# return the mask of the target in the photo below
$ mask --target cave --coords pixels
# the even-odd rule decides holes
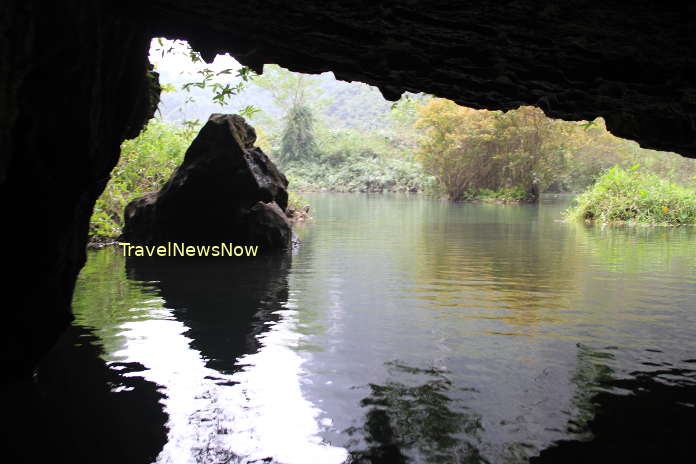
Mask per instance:
[[[404,92],[427,92],[473,108],[504,110],[535,104],[550,117],[582,121],[602,116],[613,135],[638,141],[641,146],[696,157],[696,39],[693,4],[675,8],[649,2],[602,3],[583,1],[558,2],[506,1],[496,2],[410,1],[329,3],[310,0],[288,3],[270,1],[242,2],[207,1],[105,2],[74,1],[53,3],[11,0],[2,4],[1,76],[2,156],[0,163],[0,190],[3,218],[4,291],[3,384],[21,382],[31,378],[34,367],[70,323],[73,286],[85,259],[88,222],[94,203],[106,185],[124,139],[135,137],[156,109],[160,89],[147,57],[151,37],[185,38],[207,61],[226,51],[243,64],[260,73],[264,63],[274,63],[303,74],[333,71],[338,79],[375,84],[387,99],[396,100]]]

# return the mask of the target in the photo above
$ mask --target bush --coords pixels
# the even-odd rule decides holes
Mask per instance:
[[[652,173],[640,171],[637,165],[626,171],[616,166],[609,170],[588,190],[576,198],[576,205],[568,210],[564,214],[567,219],[580,219],[610,224],[623,224],[675,225],[696,223],[696,190],[687,188],[665,180]]]
[[[114,239],[120,235],[123,222],[123,211],[127,203],[133,199],[148,192],[157,191],[166,181],[183,160],[184,154],[195,134],[194,129],[182,129],[154,118],[148,124],[145,130],[135,139],[124,141],[121,147],[121,156],[118,163],[111,173],[111,178],[106,188],[96,203],[91,217],[89,231],[92,241],[102,241]]]

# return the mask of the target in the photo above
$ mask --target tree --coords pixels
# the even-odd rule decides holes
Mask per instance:
[[[566,135],[574,126],[548,118],[538,108],[524,107],[506,112],[478,110],[462,107],[446,99],[434,99],[423,105],[418,105],[419,117],[415,127],[425,129],[425,136],[420,145],[419,157],[426,171],[436,177],[453,200],[461,200],[481,189],[521,189],[526,200],[536,201],[540,192],[544,190],[564,168],[566,161]]]
[[[500,182],[502,187],[521,187],[526,193],[528,199],[535,201],[541,192],[545,190],[561,172],[565,170],[565,158],[568,134],[575,127],[565,122],[549,118],[538,108],[526,106],[503,113],[498,113],[495,118],[495,156],[503,161]]]
[[[317,149],[314,131],[314,117],[310,107],[303,105],[294,105],[289,110],[286,116],[285,127],[282,134],[280,150],[278,154],[279,161],[286,163],[291,161],[304,160],[311,158],[317,153]]]
[[[275,104],[284,111],[284,126],[281,133],[280,149],[276,156],[281,163],[309,159],[315,156],[317,152],[314,113],[311,106],[321,95],[318,77],[292,72],[275,65],[265,65],[263,75],[255,78],[253,83],[269,91]]]
[[[424,130],[424,136],[420,143],[418,158],[422,163],[425,171],[436,178],[446,191],[450,199],[457,201],[465,198],[470,191],[480,188],[492,187],[497,183],[492,179],[496,162],[488,149],[494,133],[494,112],[476,110],[460,106],[450,100],[442,99],[433,99],[425,104],[418,106],[419,117],[415,127]]]

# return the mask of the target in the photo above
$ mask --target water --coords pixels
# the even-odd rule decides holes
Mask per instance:
[[[37,374],[37,389],[49,406],[52,421],[62,424],[69,436],[79,435],[83,455],[100,452],[100,462],[267,462],[290,463],[395,462],[490,463],[623,461],[689,456],[696,414],[696,228],[603,228],[557,222],[569,199],[545,198],[540,205],[511,206],[452,203],[410,196],[307,194],[317,220],[296,229],[303,245],[289,257],[221,260],[123,258],[114,248],[91,253],[74,296],[75,324]]]

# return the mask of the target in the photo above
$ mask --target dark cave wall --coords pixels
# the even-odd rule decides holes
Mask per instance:
[[[147,77],[150,36],[98,2],[82,1],[58,3],[33,1],[3,3],[1,8],[0,79],[2,125],[1,129],[2,159],[0,166],[0,209],[2,216],[2,252],[4,265],[2,315],[4,331],[2,353],[3,376],[25,376],[71,320],[70,305],[75,279],[85,260],[85,249],[89,219],[95,201],[105,187],[110,171],[118,160],[120,141],[135,136],[153,113],[152,103],[158,96],[158,87]]]
[[[342,80],[360,80],[380,87],[387,98],[396,99],[403,90],[429,92],[477,108],[508,109],[535,103],[553,117],[584,120],[604,115],[610,131],[649,147],[696,156],[696,44],[694,32],[694,5],[677,9],[653,2],[624,2],[442,1],[326,2],[315,0],[282,1],[162,0],[147,2],[10,0],[0,3],[0,201],[2,253],[6,275],[3,279],[3,376],[27,377],[36,362],[70,321],[70,303],[75,279],[84,262],[89,217],[95,201],[106,184],[124,138],[135,136],[152,113],[158,87],[147,80],[149,38],[159,36],[187,39],[209,59],[226,50],[243,63],[259,71],[264,63],[277,63],[296,71],[313,73],[331,70]]]

